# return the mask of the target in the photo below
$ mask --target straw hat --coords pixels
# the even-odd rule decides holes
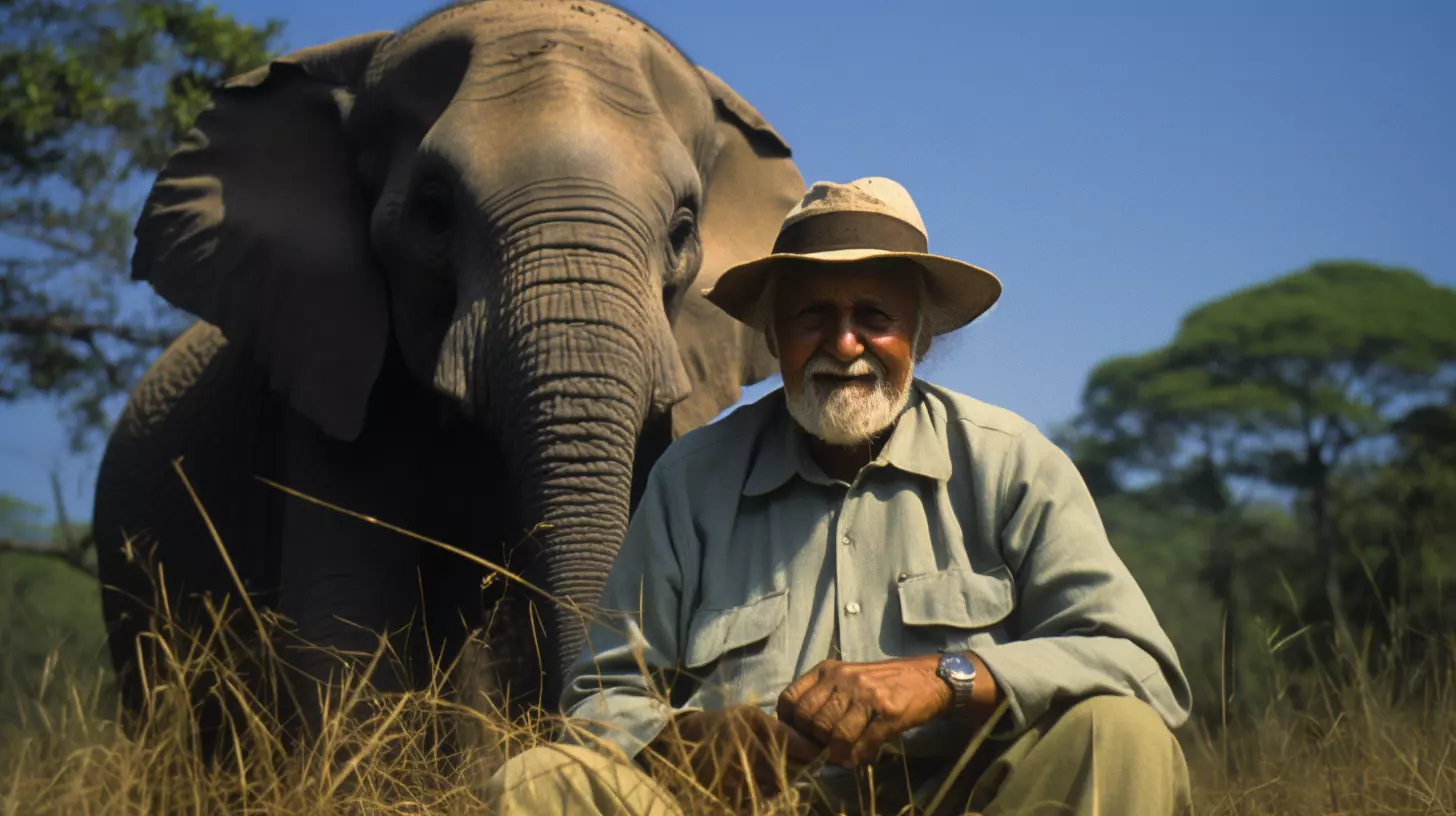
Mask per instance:
[[[982,314],[994,304],[1003,290],[1000,281],[990,272],[958,260],[928,253],[928,235],[918,210],[905,187],[888,178],[870,177],[844,184],[816,182],[783,221],[771,255],[731,267],[723,273],[714,286],[701,292],[707,299],[737,319],[761,331],[768,316],[759,304],[772,275],[794,266],[785,259],[800,259],[831,265],[848,265],[876,258],[903,258],[914,262],[925,271],[929,301],[935,305],[926,315],[926,329],[937,335],[960,328]]]

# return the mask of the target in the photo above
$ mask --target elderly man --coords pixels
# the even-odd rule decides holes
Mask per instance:
[[[579,744],[539,747],[509,762],[491,782],[502,812],[679,812],[680,804],[646,771],[675,765],[687,788],[712,787],[731,808],[758,807],[788,787],[818,808],[839,812],[896,812],[907,806],[936,812],[1166,814],[1188,809],[1187,768],[1171,732],[1189,716],[1189,689],[1172,647],[1136,583],[1110,547],[1091,497],[1070,460],[1026,420],[912,376],[932,337],[968,324],[998,300],[1002,285],[989,271],[927,252],[926,230],[908,193],[891,179],[869,178],[846,184],[816,183],[784,222],[772,255],[728,270],[705,296],[732,316],[762,331],[780,364],[784,388],[676,441],[656,465],[606,585],[603,610],[561,702]]]

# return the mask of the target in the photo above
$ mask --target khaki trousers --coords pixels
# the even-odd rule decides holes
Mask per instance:
[[[1187,768],[1179,745],[1159,717],[1143,703],[1130,697],[1092,697],[1036,724],[1002,751],[975,780],[955,786],[936,813],[1026,814],[1121,814],[1155,816],[1192,813]],[[487,796],[495,814],[610,814],[614,816],[678,816],[684,812],[668,793],[638,766],[576,745],[545,745],[528,751],[507,762],[488,783]],[[874,804],[774,801],[771,812],[921,813],[940,784],[932,784],[911,792],[880,790]]]

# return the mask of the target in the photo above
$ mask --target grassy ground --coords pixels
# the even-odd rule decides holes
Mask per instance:
[[[1387,666],[1375,672],[1320,670],[1298,678],[1276,678],[1274,696],[1258,707],[1250,707],[1242,722],[1219,735],[1195,726],[1182,735],[1202,814],[1456,814],[1456,663],[1449,645],[1418,665],[1401,665],[1393,661],[1363,661]]]
[[[444,676],[432,688],[399,696],[377,694],[341,668],[342,681],[325,704],[319,736],[303,745],[286,745],[284,727],[243,678],[245,649],[220,626],[202,642],[164,625],[149,639],[155,659],[147,675],[145,725],[127,732],[116,724],[116,692],[108,672],[100,669],[99,605],[94,586],[72,574],[52,575],[35,561],[0,560],[0,610],[11,633],[40,633],[27,641],[13,640],[0,660],[0,816],[45,814],[245,813],[252,814],[473,814],[485,811],[484,784],[505,760],[537,743],[553,724],[544,713],[510,718],[492,701],[477,648],[452,673],[455,691],[446,694]],[[1308,669],[1292,675],[1279,668],[1292,662],[1259,655],[1242,666],[1246,685],[1263,698],[1198,699],[1201,716],[1180,732],[1201,814],[1456,814],[1456,635],[1429,645],[1422,660],[1321,660],[1308,633],[1281,639],[1269,651],[1309,647]],[[714,786],[699,786],[677,769],[660,768],[660,780],[683,796],[688,813],[722,811],[723,800]],[[220,701],[227,750],[212,764],[202,761],[195,711]],[[74,604],[57,617],[27,597],[38,593],[47,601],[67,597],[89,607],[82,627]],[[267,628],[277,622],[236,609],[239,619]],[[784,812],[786,803],[759,804],[755,813]],[[48,655],[33,644],[49,636],[54,646]],[[21,620],[17,609],[47,620]],[[48,634],[45,626],[72,634]]]
[[[304,813],[454,814],[483,812],[483,783],[505,758],[535,743],[546,721],[508,721],[480,687],[446,696],[437,688],[401,696],[377,695],[348,679],[328,704],[321,738],[300,749],[286,749],[280,724],[264,711],[229,664],[230,650],[218,641],[191,645],[166,638],[147,690],[152,714],[145,729],[128,737],[106,714],[114,710],[113,693],[106,677],[83,678],[56,659],[47,667],[37,693],[19,702],[0,739],[0,814]],[[1245,702],[1243,722],[1226,730],[1194,724],[1181,732],[1201,814],[1453,814],[1456,805],[1456,662],[1429,660],[1427,665],[1346,681],[1334,672],[1276,679],[1274,696],[1256,706]],[[200,760],[191,709],[200,699],[183,691],[204,676],[211,678],[201,699],[225,699],[234,705],[226,731],[232,751],[225,760],[209,767]],[[691,812],[713,810],[714,791],[693,790]]]

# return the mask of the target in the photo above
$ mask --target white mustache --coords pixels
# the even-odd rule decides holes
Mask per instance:
[[[867,355],[859,357],[847,364],[843,364],[825,354],[821,353],[811,358],[805,365],[803,373],[806,378],[821,374],[844,377],[874,376],[878,379],[883,379],[886,374],[884,366],[879,360]]]
[[[910,393],[909,383],[899,387],[892,384],[885,362],[867,353],[846,364],[826,352],[819,352],[803,365],[802,388],[787,392],[787,407],[794,420],[810,434],[832,445],[852,445],[862,443],[893,424],[906,403]],[[854,387],[851,382],[831,379],[831,377],[873,377],[867,388]]]

